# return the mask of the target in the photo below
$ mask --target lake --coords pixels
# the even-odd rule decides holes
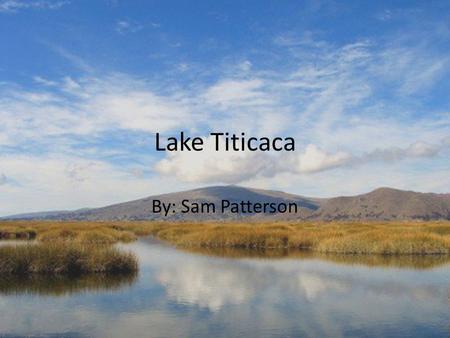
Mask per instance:
[[[134,243],[119,246],[136,253],[140,262],[140,275],[123,278],[86,277],[78,280],[34,278],[27,280],[0,278],[0,337],[226,337],[448,337],[450,320],[449,294],[450,266],[447,257],[405,257],[399,258],[318,256],[301,254],[271,253],[266,254],[236,251],[184,252],[152,240],[145,239]]]

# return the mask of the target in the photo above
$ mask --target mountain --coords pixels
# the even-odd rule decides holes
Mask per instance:
[[[4,217],[10,220],[19,219],[45,219],[49,218],[58,217],[62,215],[67,213],[71,213],[71,211],[60,210],[58,211],[52,211],[36,212],[21,214]]]
[[[65,215],[66,215],[83,212],[84,212],[90,209],[87,208],[84,208],[73,211],[64,210],[52,211],[35,212],[13,215],[5,217],[0,217],[0,220],[5,219],[12,220],[35,219],[57,219],[61,218]]]
[[[190,203],[213,203],[219,211],[221,200],[228,200],[231,202],[239,202],[243,200],[252,202],[281,203],[295,202],[299,206],[298,211],[298,215],[302,217],[307,217],[314,211],[318,209],[318,204],[315,200],[281,192],[246,188],[235,186],[216,186],[180,192],[165,194],[99,208],[73,212],[60,215],[54,218],[69,220],[71,219],[84,220],[163,220],[186,220],[227,219],[235,219],[240,218],[240,215],[229,213],[181,213],[183,200],[189,200]],[[158,200],[166,204],[170,203],[175,206],[175,212],[171,212],[166,216],[152,212],[152,205],[154,200]]]
[[[366,194],[331,198],[312,198],[276,191],[246,188],[237,186],[215,186],[198,189],[154,196],[141,199],[94,209],[83,209],[72,211],[25,214],[7,217],[7,219],[46,219],[69,220],[231,220],[246,217],[254,219],[299,219],[322,220],[384,220],[407,219],[450,219],[450,194],[421,193],[410,191],[405,191],[388,188],[380,188]],[[298,208],[296,213],[233,213],[229,211],[222,213],[220,207],[222,200],[229,200],[232,204],[247,200],[251,203],[296,203]],[[215,213],[196,212],[190,211],[182,214],[184,200],[189,200],[189,204],[198,203],[212,203],[216,209]],[[166,216],[162,213],[154,213],[152,209],[155,199],[172,206]]]
[[[315,216],[322,219],[376,219],[381,220],[404,219],[423,219],[427,220],[436,219],[450,219],[450,194],[421,193],[410,191],[406,191],[389,188],[380,188],[368,193],[356,196],[331,198],[323,202],[320,208],[316,213]]]

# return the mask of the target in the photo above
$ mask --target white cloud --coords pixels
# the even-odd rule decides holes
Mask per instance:
[[[87,159],[77,156],[59,154],[54,156],[6,155],[0,155],[0,182],[5,176],[8,184],[0,184],[0,215],[47,210],[75,209],[85,207],[101,206],[139,198],[157,193],[162,193],[175,190],[183,186],[171,180],[146,178],[136,176],[133,172],[131,164],[127,166],[115,166],[100,160]]]
[[[297,34],[293,32],[289,32],[281,34],[275,37],[274,44],[283,47],[310,47],[321,48],[327,45],[327,43],[319,40],[315,38],[315,34],[310,31],[305,31],[301,34]]]
[[[381,149],[377,149],[361,154],[351,154],[344,152],[328,153],[312,144],[308,145],[303,154],[298,155],[298,172],[303,173],[311,173],[329,170],[334,168],[361,165],[373,162],[385,163],[396,162],[409,159],[430,158],[436,156],[442,151],[447,149],[443,142],[436,144],[430,144],[423,142],[416,142],[404,148],[398,147],[393,147]]]
[[[124,35],[130,33],[135,33],[143,29],[144,27],[143,25],[135,21],[129,20],[118,20],[116,24],[116,31],[120,34]]]
[[[253,287],[246,282],[244,277],[232,269],[224,269],[216,265],[198,262],[191,262],[191,264],[184,264],[176,269],[170,268],[166,268],[161,270],[158,276],[158,281],[165,287],[168,297],[180,303],[194,304],[198,306],[207,308],[211,311],[219,311],[223,306],[231,304],[234,305],[243,303],[253,296],[254,291]]]
[[[80,94],[80,90],[82,89],[80,84],[74,80],[70,77],[67,76],[63,78],[62,88],[66,91],[70,93],[77,94],[79,95]]]
[[[388,9],[385,9],[385,10],[379,13],[375,16],[376,18],[377,19],[381,21],[388,21],[392,19],[393,14],[392,10]]]
[[[184,103],[182,97],[158,95],[143,82],[124,76],[111,76],[103,79],[95,78],[82,78],[78,82],[66,76],[59,86],[64,92],[60,93],[52,91],[25,91],[17,88],[12,90],[0,88],[0,117],[2,121],[0,143],[12,145],[21,142],[44,140],[50,136],[79,135],[94,135],[100,132],[117,129],[138,130],[150,132],[163,131],[180,127],[188,127],[186,121],[191,120],[195,114]]]
[[[187,125],[186,121],[190,118],[191,111],[180,103],[174,98],[161,97],[149,91],[137,91],[132,90],[121,94],[114,92],[107,92],[96,95],[93,99],[87,101],[86,109],[95,111],[101,125],[108,125],[109,128],[114,128],[115,125],[120,128],[134,130],[141,130],[151,132],[162,132]]]
[[[382,169],[394,168],[404,160],[416,167],[422,166],[421,171],[409,174],[415,181],[396,175],[397,181],[423,189],[435,189],[442,191],[430,177],[445,175],[448,144],[444,141],[450,133],[450,116],[448,112],[424,111],[417,94],[428,95],[448,70],[447,56],[434,52],[421,43],[411,49],[395,42],[385,45],[363,40],[341,46],[315,40],[312,34],[299,37],[288,35],[277,41],[277,48],[281,50],[287,67],[261,69],[256,57],[250,62],[240,56],[232,65],[221,66],[216,73],[186,60],[173,63],[179,67],[175,77],[157,80],[115,73],[96,77],[91,65],[70,51],[52,46],[54,50],[86,75],[82,76],[65,76],[57,80],[35,75],[33,90],[10,83],[0,85],[0,145],[7,149],[19,149],[17,159],[38,149],[42,155],[33,159],[38,162],[75,153],[77,158],[89,161],[92,157],[110,169],[97,176],[107,191],[114,195],[114,189],[123,190],[116,182],[118,173],[126,173],[131,179],[129,187],[137,187],[135,196],[146,187],[143,175],[133,174],[133,167],[121,168],[122,164],[103,161],[99,158],[122,156],[123,149],[111,143],[106,147],[79,150],[71,144],[79,142],[94,143],[105,134],[124,135],[125,144],[135,133],[152,140],[155,131],[169,135],[183,130],[192,135],[206,135],[213,130],[259,136],[291,136],[296,138],[296,154],[258,153],[219,153],[209,150],[199,153],[170,153],[164,158],[143,161],[137,167],[147,166],[149,174],[159,173],[152,182],[172,182],[164,187],[166,192],[201,183],[234,183],[277,188],[288,187],[291,192],[300,192],[305,187],[315,193],[334,195],[347,189],[358,192],[369,190],[363,187],[365,182],[371,187],[395,182],[386,175],[365,180],[361,178],[373,168]],[[42,182],[39,189],[51,195],[56,184],[69,196],[77,187],[66,182],[90,183],[89,172],[97,173],[98,167],[76,161],[62,164],[62,173]],[[39,177],[28,173],[22,174],[16,182],[27,182],[27,187],[14,194],[5,210],[18,209],[21,193],[30,196],[38,191],[27,179],[39,181]],[[110,203],[111,197],[97,193],[95,201],[77,194],[80,206]],[[312,173],[328,184],[317,183],[315,189],[307,181]],[[62,193],[50,201],[44,209],[59,207]],[[0,170],[11,181],[17,176],[14,170],[5,170],[1,161]],[[190,65],[194,65],[198,78],[185,81]],[[143,150],[130,153],[128,158],[140,158]],[[143,196],[156,192],[153,185]],[[343,178],[350,173],[354,184]],[[83,196],[90,196],[90,190],[86,189]],[[1,187],[13,189],[9,183]],[[151,145],[145,151],[152,152]]]
[[[39,76],[34,76],[33,79],[36,83],[41,84],[47,86],[53,86],[57,85],[57,83],[56,81],[52,81]]]
[[[238,69],[243,72],[245,73],[250,71],[252,67],[252,63],[248,60],[246,60],[238,64]]]
[[[215,151],[212,137],[205,138],[204,150],[199,152],[175,152],[171,153],[164,159],[158,162],[155,166],[155,170],[160,173],[168,176],[172,175],[181,181],[210,183],[215,182],[234,183],[242,181],[258,175],[275,175],[277,166],[276,161],[272,160],[270,156],[255,152],[228,152],[224,150],[219,151]]]
[[[441,144],[437,145],[434,145],[423,142],[416,142],[405,148],[395,147],[384,149],[377,149],[369,153],[364,154],[358,158],[358,161],[368,162],[369,161],[380,160],[388,162],[401,160],[406,158],[410,158],[431,157],[435,156],[442,148]]]
[[[304,291],[306,297],[309,301],[313,301],[320,296],[327,293],[332,292],[341,293],[348,292],[349,286],[345,283],[339,280],[330,279],[315,273],[299,273],[298,276],[299,287]]]
[[[427,91],[448,73],[449,56],[445,55],[436,55],[430,52],[428,48],[419,48],[393,47],[379,52],[369,66],[368,71],[373,73],[380,81],[380,86],[387,83],[396,87],[395,89],[398,94],[404,96],[419,94],[423,95]]]
[[[159,161],[155,166],[155,170],[161,174],[176,177],[179,181],[205,183],[237,183],[262,177],[268,178],[287,173],[301,175],[321,172],[344,167],[359,166],[369,163],[384,163],[435,156],[445,148],[442,143],[438,145],[433,145],[417,142],[404,148],[399,147],[379,149],[359,155],[346,153],[341,151],[333,153],[327,152],[312,143],[304,148],[293,153],[272,154],[257,152],[215,151],[213,140],[210,136],[205,142],[204,150],[200,152],[172,152],[164,159]]]
[[[244,106],[263,105],[272,103],[269,97],[262,90],[264,83],[261,79],[243,80],[226,79],[210,87],[204,95],[205,98],[208,103],[221,106],[225,108],[229,108],[235,106]]]
[[[341,166],[349,162],[351,155],[343,152],[339,152],[335,154],[330,154],[320,149],[316,146],[310,143],[306,148],[303,154],[300,154],[298,160],[298,171],[302,173],[315,172],[321,171]]]
[[[92,73],[95,69],[87,62],[81,57],[74,53],[60,46],[45,42],[43,42],[44,44],[48,46],[55,52],[60,56],[68,61],[74,66],[83,72],[88,73]]]
[[[0,2],[0,12],[16,12],[23,9],[58,9],[65,5],[69,4],[71,1],[63,0],[39,0],[35,1],[31,0],[23,1],[25,0],[4,0]]]

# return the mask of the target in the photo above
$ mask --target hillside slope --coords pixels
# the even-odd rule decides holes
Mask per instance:
[[[249,201],[253,203],[258,202],[276,203],[285,202],[296,202],[299,207],[298,217],[307,217],[320,207],[317,201],[299,196],[276,191],[252,189],[235,186],[215,186],[210,187],[180,192],[153,196],[142,199],[84,211],[64,214],[56,218],[63,219],[96,220],[132,220],[155,219],[180,220],[229,219],[234,219],[239,218],[239,215],[228,213],[202,214],[184,213],[180,213],[181,203],[184,199],[191,202],[201,203],[205,202],[214,203],[217,207],[225,199],[231,202]],[[152,212],[152,204],[155,198],[165,203],[172,203],[177,205],[176,212],[170,214],[166,217],[160,214],[156,214]]]
[[[71,220],[229,220],[250,217],[254,219],[266,219],[281,220],[285,219],[324,220],[386,220],[419,219],[427,220],[436,219],[450,219],[450,194],[421,193],[387,188],[380,188],[368,193],[355,196],[347,196],[324,199],[316,198],[310,198],[277,191],[247,188],[235,186],[215,186],[154,196],[99,208],[59,212],[16,215],[7,218],[12,219],[44,219]],[[182,200],[199,203],[208,202],[219,206],[222,200],[228,200],[232,202],[249,201],[253,203],[268,203],[295,202],[298,206],[298,212],[294,214],[238,214],[215,212],[217,213],[180,213]],[[171,203],[176,206],[175,212],[171,212],[166,216],[159,213],[153,213],[152,206],[154,199],[166,203]]]
[[[331,198],[322,203],[320,209],[315,213],[315,217],[328,220],[345,219],[372,219],[381,220],[404,219],[450,219],[450,194],[421,193],[410,191],[405,191],[388,188],[379,188],[369,193],[355,196]]]

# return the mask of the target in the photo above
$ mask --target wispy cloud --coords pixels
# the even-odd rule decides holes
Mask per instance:
[[[67,138],[87,137],[92,138],[119,130],[132,133],[140,132],[152,134],[158,131],[169,135],[182,129],[205,135],[210,131],[246,132],[255,136],[287,135],[295,137],[297,141],[296,155],[283,157],[240,153],[217,153],[207,150],[202,154],[170,154],[154,166],[159,174],[176,176],[181,181],[191,182],[238,183],[258,177],[273,177],[286,173],[302,175],[370,163],[391,163],[403,160],[437,156],[442,152],[441,141],[450,131],[450,116],[446,114],[429,117],[425,121],[417,120],[413,113],[391,114],[385,107],[394,107],[390,98],[380,98],[377,92],[380,85],[379,75],[384,71],[390,73],[380,81],[413,82],[419,72],[440,65],[441,72],[447,69],[446,57],[435,56],[429,64],[426,52],[416,47],[407,52],[417,58],[415,71],[409,60],[399,60],[397,53],[391,53],[391,48],[381,48],[368,41],[358,41],[340,47],[320,46],[321,54],[314,61],[298,57],[299,47],[289,51],[297,66],[275,72],[254,70],[251,61],[240,62],[234,67],[228,67],[224,74],[219,74],[217,81],[205,85],[201,80],[182,89],[169,81],[163,84],[144,80],[124,74],[111,74],[100,77],[90,76],[75,78],[67,76],[57,81],[37,77],[33,80],[43,88],[34,91],[4,88],[1,93],[0,109],[3,125],[1,143],[10,147],[17,146],[17,140],[22,140],[22,146],[27,142],[44,142],[50,137],[59,144],[67,143]],[[64,56],[85,70],[92,70],[84,61],[63,49],[56,49]],[[432,87],[440,78],[433,76],[427,78],[427,86]],[[394,69],[395,61],[409,65]],[[404,96],[406,100],[410,94],[405,92]]]
[[[0,154],[1,167],[5,174],[0,174],[7,177],[6,183],[11,176],[18,184],[1,184],[0,204],[2,214],[13,213],[21,210],[36,211],[46,209],[50,205],[57,209],[68,209],[80,206],[98,206],[109,203],[120,202],[123,198],[128,199],[138,198],[147,195],[149,191],[157,191],[159,182],[164,182],[169,187],[176,189],[172,182],[159,179],[139,178],[131,174],[131,167],[117,167],[100,160],[82,158],[72,153],[65,155],[60,153],[56,155],[12,155]],[[127,187],[123,193],[119,195],[113,192],[124,188]],[[13,173],[10,177],[7,173]]]
[[[116,24],[116,31],[120,34],[124,35],[130,33],[135,33],[141,31],[144,27],[143,25],[135,21],[131,20],[127,20],[123,19],[125,20],[118,20]],[[152,23],[152,26],[157,24]]]
[[[21,187],[2,184],[12,198],[24,197],[30,206],[39,194],[48,194],[57,208],[112,202],[113,189],[123,190],[121,185],[125,183],[131,192],[124,199],[195,186],[199,183],[243,183],[258,186],[309,190],[323,195],[366,190],[370,186],[394,184],[443,191],[431,178],[435,175],[445,182],[448,171],[448,136],[450,132],[450,115],[443,105],[424,105],[420,97],[431,98],[449,72],[448,53],[436,49],[426,41],[412,45],[396,40],[385,42],[361,39],[342,44],[330,43],[310,32],[298,35],[293,33],[278,34],[267,47],[274,59],[263,62],[252,53],[230,57],[213,67],[188,58],[171,62],[173,69],[154,77],[111,72],[98,72],[89,62],[70,50],[48,44],[63,60],[73,65],[76,71],[56,78],[42,73],[32,78],[32,86],[9,82],[0,86],[0,173],[21,183]],[[292,154],[217,152],[208,149],[199,153],[154,153],[154,132],[169,136],[182,130],[205,137],[212,131],[244,132],[256,136],[293,136],[296,140],[296,152]],[[68,195],[76,188],[78,194],[62,206],[61,196]],[[133,32],[127,20],[122,26],[124,34]],[[6,201],[2,210],[14,210],[13,202]],[[92,189],[98,179],[99,184],[97,193]],[[40,163],[37,168],[25,163]],[[93,196],[91,201],[82,196]]]
[[[89,73],[93,72],[93,67],[89,64],[82,58],[66,49],[59,46],[53,45],[52,47],[54,51],[67,60],[72,64],[81,70],[81,71]]]
[[[427,46],[416,48],[394,47],[381,51],[371,65],[371,70],[374,76],[378,77],[381,85],[386,84],[394,87],[395,92],[401,95],[414,95],[418,93],[423,93],[431,89],[436,82],[444,78],[449,71],[449,63],[450,57],[447,55],[437,54],[427,51]]]
[[[302,37],[290,36],[275,40],[276,44],[288,49],[299,65],[294,69],[275,73],[249,72],[250,68],[241,71],[241,75],[223,79],[207,88],[202,96],[210,110],[222,112],[216,124],[211,123],[211,128],[238,132],[251,130],[253,134],[260,135],[271,134],[270,130],[295,137],[299,142],[296,154],[279,156],[247,153],[218,153],[211,150],[201,154],[170,154],[156,165],[155,169],[162,174],[175,176],[180,180],[191,182],[215,183],[219,182],[234,183],[244,182],[259,177],[274,177],[288,173],[296,175],[306,175],[341,168],[359,168],[372,162],[386,165],[407,160],[417,160],[448,155],[443,140],[450,131],[450,116],[446,113],[419,119],[413,110],[392,114],[391,109],[399,109],[398,101],[406,101],[420,91],[432,88],[440,81],[442,74],[448,71],[447,56],[433,53],[423,46],[412,48],[402,47],[392,48],[392,44],[381,46],[371,41],[358,41],[337,48],[321,41],[315,42],[311,34]],[[381,88],[388,83],[395,89],[392,97],[380,94]],[[315,58],[310,60],[307,56],[313,46]],[[270,129],[262,128],[266,119]],[[404,57],[399,57],[399,49]]]
[[[388,21],[392,19],[393,15],[393,14],[392,10],[388,9],[386,9],[380,12],[375,15],[376,19],[380,20],[381,21]]]
[[[47,86],[53,86],[57,84],[57,82],[49,80],[39,76],[34,76],[33,79],[37,84],[41,84]]]
[[[181,181],[203,183],[215,183],[220,182],[233,184],[242,182],[252,178],[263,177],[268,178],[288,173],[298,175],[304,175],[327,171],[338,168],[356,167],[372,163],[392,163],[405,160],[411,160],[437,156],[448,147],[444,142],[432,145],[427,143],[417,142],[404,148],[394,147],[379,149],[359,155],[341,151],[333,153],[324,150],[313,144],[309,144],[303,149],[291,154],[279,154],[275,155],[263,153],[215,151],[212,139],[208,138],[203,152],[195,153],[177,152],[169,154],[167,158],[160,161],[156,164],[155,168],[159,173],[170,176],[174,176]]]
[[[8,179],[7,178],[5,174],[0,174],[0,186],[1,186],[6,184]]]
[[[32,91],[26,91],[19,89],[12,90],[5,88],[0,91],[0,115],[4,122],[0,128],[2,134],[6,136],[3,144],[16,144],[19,139],[23,142],[34,142],[38,140],[44,140],[49,137],[72,135],[93,135],[110,130],[122,129],[131,131],[162,132],[183,126],[187,126],[185,121],[193,118],[195,114],[184,102],[187,98],[177,97],[175,93],[171,95],[161,95],[144,82],[124,75],[115,74],[102,78],[88,77],[82,78],[77,81],[69,77],[65,77],[58,83],[57,88],[48,88],[48,82],[42,84],[48,90]],[[130,119],[130,112],[134,113]]]
[[[212,86],[206,91],[205,98],[210,104],[222,106],[225,110],[233,106],[262,106],[271,103],[271,98],[262,90],[261,90],[264,85],[263,81],[258,79],[244,80],[235,80],[227,79]]]
[[[51,10],[58,9],[66,5],[70,4],[70,1],[66,0],[35,0],[37,1],[31,0],[4,0],[0,2],[0,12],[14,13],[21,10],[30,9],[49,9]]]

